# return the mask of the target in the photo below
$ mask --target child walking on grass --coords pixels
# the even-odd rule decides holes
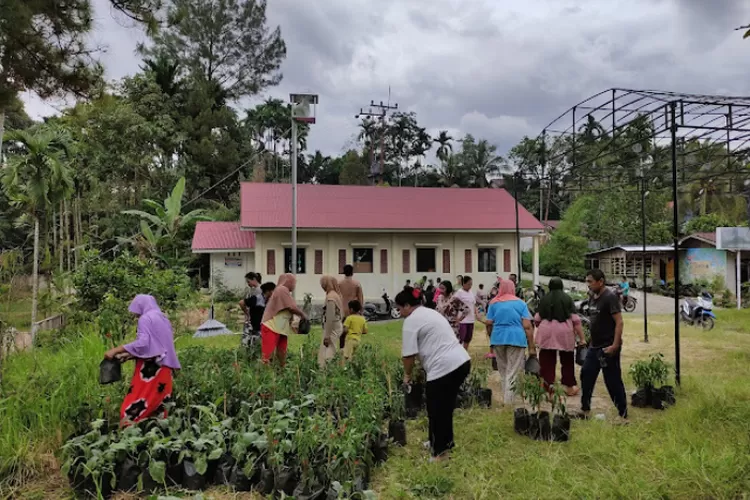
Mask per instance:
[[[359,346],[361,339],[361,335],[367,334],[367,324],[366,320],[362,314],[362,304],[357,300],[353,300],[348,303],[350,314],[344,321],[343,327],[347,340],[344,350],[344,356],[348,361],[353,357],[354,353]]]

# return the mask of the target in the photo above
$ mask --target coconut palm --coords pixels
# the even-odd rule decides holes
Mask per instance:
[[[445,161],[449,154],[453,153],[453,148],[451,143],[453,139],[449,134],[447,130],[440,130],[438,136],[432,140],[439,145],[435,155],[442,161]]]
[[[70,196],[74,187],[72,173],[65,160],[65,148],[56,132],[48,128],[40,128],[35,130],[23,130],[12,131],[6,135],[9,153],[8,164],[2,174],[2,184],[7,196],[11,203],[21,209],[25,216],[33,220],[34,230],[33,268],[32,283],[32,309],[31,316],[33,341],[36,333],[33,325],[37,321],[38,305],[39,242],[40,220],[48,211]]]
[[[476,187],[488,187],[490,177],[495,177],[507,169],[507,165],[504,159],[500,156],[496,154],[496,146],[489,144],[487,140],[483,139],[477,142],[471,135],[467,135],[463,141],[461,156],[462,162],[464,167],[471,176]]]

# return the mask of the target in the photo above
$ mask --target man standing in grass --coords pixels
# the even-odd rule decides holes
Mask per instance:
[[[604,274],[599,268],[587,272],[586,282],[593,295],[589,302],[591,322],[590,328],[591,342],[580,375],[582,385],[581,418],[587,419],[590,415],[590,406],[594,388],[600,371],[603,372],[605,384],[611,398],[617,409],[622,423],[627,423],[627,398],[621,371],[621,353],[623,326],[620,301],[616,294],[606,287]]]

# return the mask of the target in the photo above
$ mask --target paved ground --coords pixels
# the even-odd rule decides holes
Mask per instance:
[[[656,315],[673,314],[674,308],[674,299],[669,297],[649,293],[644,295],[646,295],[648,315]],[[643,314],[643,300],[644,292],[637,290],[631,290],[631,294],[639,301],[636,310],[632,314]],[[566,289],[586,290],[585,283],[566,280],[562,280]],[[540,276],[540,280],[542,284],[548,284],[550,277]],[[523,273],[523,279],[532,281],[533,277],[530,273]]]

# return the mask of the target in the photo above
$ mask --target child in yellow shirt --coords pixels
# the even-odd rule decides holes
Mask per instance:
[[[348,304],[350,315],[345,318],[343,325],[345,334],[347,339],[344,350],[344,355],[347,360],[351,359],[359,345],[361,340],[361,335],[367,334],[367,324],[366,320],[362,314],[362,304],[357,300],[351,300]]]

